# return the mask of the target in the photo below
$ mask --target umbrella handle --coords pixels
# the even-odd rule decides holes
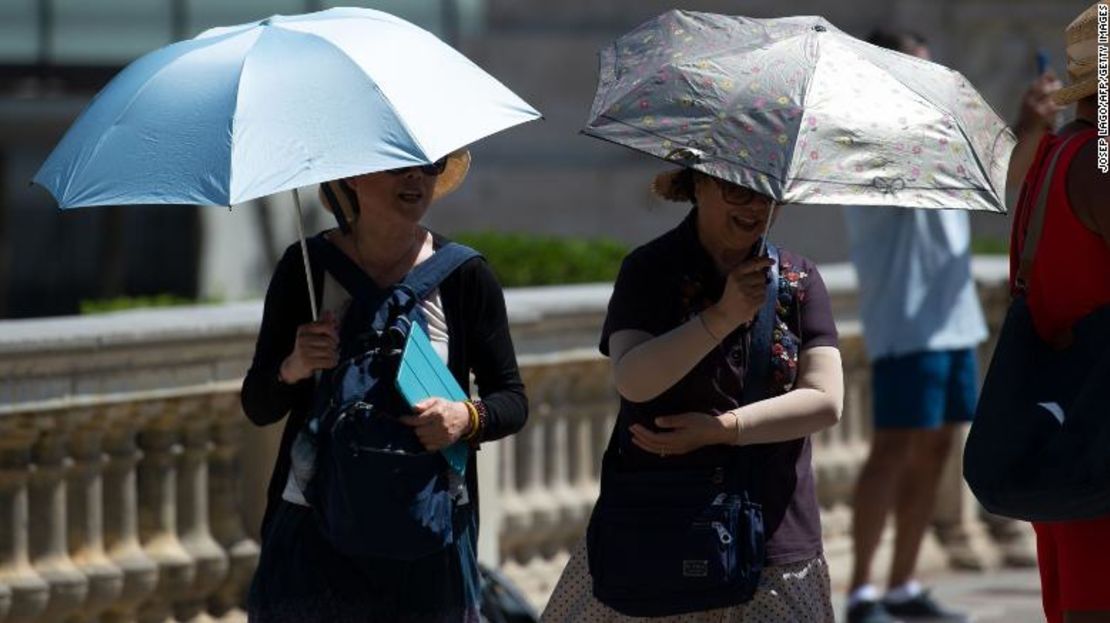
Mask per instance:
[[[777,202],[771,199],[770,206],[770,210],[767,223],[765,227],[765,230],[761,239],[761,247],[758,255],[762,256],[766,254],[767,243],[767,239],[777,203]]]
[[[312,317],[313,322],[318,321],[318,311],[316,303],[315,289],[310,264],[303,226],[303,217],[301,203],[299,196],[298,189],[294,188],[292,193],[297,215],[297,230],[304,264],[307,283]]]

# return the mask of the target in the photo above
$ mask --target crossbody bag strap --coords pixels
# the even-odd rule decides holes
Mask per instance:
[[[767,243],[767,253],[774,263],[768,270],[769,281],[766,290],[765,301],[749,329],[748,354],[747,353],[748,366],[744,376],[740,405],[746,405],[771,397],[770,371],[773,334],[777,319],[777,306],[779,294],[780,272],[780,251],[775,245]],[[751,483],[755,470],[757,446],[735,447],[735,459],[730,467],[729,482],[746,490],[752,488]]]
[[[1027,286],[1036,252],[1036,248],[1042,233],[1047,209],[1047,201],[1058,161],[1071,142],[1078,137],[1086,133],[1078,132],[1071,135],[1064,140],[1053,156],[1047,168],[1028,223],[1021,253],[1016,281],[1018,290],[1024,292]]]

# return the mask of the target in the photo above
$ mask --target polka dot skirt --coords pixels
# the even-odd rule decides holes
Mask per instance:
[[[831,591],[827,565],[822,555],[810,560],[765,568],[762,573],[759,586],[753,599],[745,604],[702,612],[662,617],[642,618],[623,615],[607,607],[595,598],[592,591],[592,580],[588,570],[586,546],[584,538],[576,547],[566,566],[541,618],[544,623],[641,623],[646,620],[662,623],[830,623],[835,620],[831,599]]]

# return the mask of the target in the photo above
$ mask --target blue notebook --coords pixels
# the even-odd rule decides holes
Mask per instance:
[[[418,323],[413,322],[402,355],[401,363],[394,385],[410,407],[428,398],[436,397],[454,401],[465,401],[468,397],[433,348],[427,335]],[[469,452],[466,442],[460,441],[440,451],[453,469],[460,475],[464,475]]]

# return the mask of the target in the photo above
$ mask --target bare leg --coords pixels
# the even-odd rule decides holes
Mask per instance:
[[[869,455],[859,475],[853,499],[853,516],[852,529],[854,556],[853,574],[849,590],[854,590],[870,582],[871,564],[879,544],[887,516],[894,507],[898,488],[904,472],[913,435],[919,431],[908,429],[881,429],[874,432]]]
[[[952,425],[947,425],[935,430],[916,430],[910,445],[908,464],[904,471],[896,497],[895,517],[896,527],[894,554],[892,559],[889,586],[893,588],[901,585],[913,578],[919,551],[926,530],[933,515],[939,481],[948,455],[952,448],[956,427]]]

